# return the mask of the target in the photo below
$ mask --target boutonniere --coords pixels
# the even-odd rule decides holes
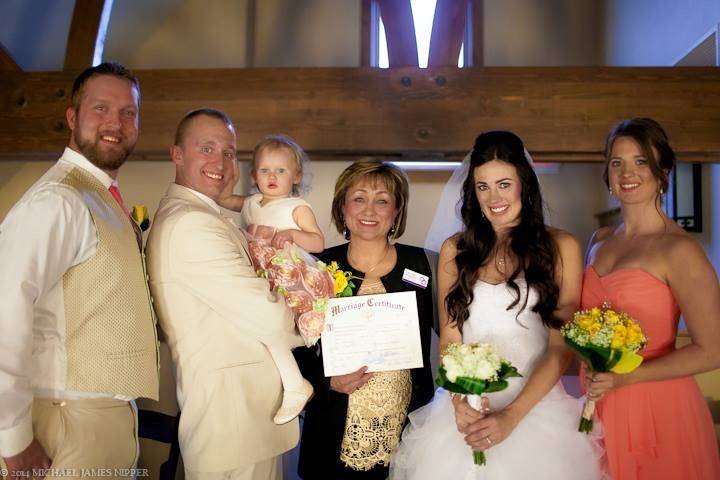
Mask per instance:
[[[336,297],[347,297],[353,295],[353,289],[356,287],[352,280],[358,279],[358,277],[353,276],[351,272],[339,269],[339,265],[336,261],[332,261],[326,268],[333,278],[334,284],[334,292]]]
[[[150,225],[150,221],[147,209],[145,205],[140,204],[138,205],[133,205],[132,209],[131,216],[140,229],[142,231],[146,231]]]

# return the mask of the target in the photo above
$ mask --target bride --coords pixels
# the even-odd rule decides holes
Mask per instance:
[[[482,133],[476,140],[462,187],[462,203],[460,211],[464,229],[444,242],[441,248],[438,277],[441,331],[440,352],[451,342],[472,342],[493,343],[524,377],[510,379],[507,390],[484,395],[480,412],[471,408],[465,399],[439,388],[432,403],[412,413],[391,466],[391,479],[485,479],[498,480],[543,479],[592,480],[601,478],[600,452],[595,440],[577,431],[580,409],[579,402],[565,393],[559,379],[571,359],[558,328],[572,317],[580,302],[582,267],[581,247],[569,233],[545,225],[539,183],[528,159],[521,139],[511,132]],[[487,465],[474,466],[472,451],[485,451]]]

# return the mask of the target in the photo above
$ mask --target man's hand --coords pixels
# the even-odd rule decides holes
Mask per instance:
[[[258,225],[252,224],[247,227],[247,232],[253,237],[257,239],[263,239],[271,242],[277,231],[276,227],[272,227],[264,225]]]
[[[373,375],[373,373],[367,373],[367,366],[364,366],[355,372],[348,374],[331,377],[330,384],[331,389],[341,393],[350,394],[365,385]]]
[[[25,477],[29,478],[27,474],[32,474],[33,469],[38,470],[42,470],[49,469],[51,465],[51,460],[47,455],[43,448],[37,440],[33,439],[30,445],[24,450],[15,456],[4,458],[8,471],[7,479]],[[46,478],[44,476],[40,477],[33,477],[39,479]]]

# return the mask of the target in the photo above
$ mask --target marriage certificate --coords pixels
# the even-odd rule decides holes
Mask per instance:
[[[369,372],[411,369],[422,367],[423,363],[416,298],[414,291],[383,294],[334,298],[329,300],[324,329],[321,336],[324,368],[325,376],[335,376],[353,372],[366,365]]]

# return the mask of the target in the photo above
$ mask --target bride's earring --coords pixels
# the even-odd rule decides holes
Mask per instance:
[[[350,238],[350,234],[348,229],[346,225],[344,223],[343,226],[343,232],[342,230],[343,237],[347,240],[351,239]]]

